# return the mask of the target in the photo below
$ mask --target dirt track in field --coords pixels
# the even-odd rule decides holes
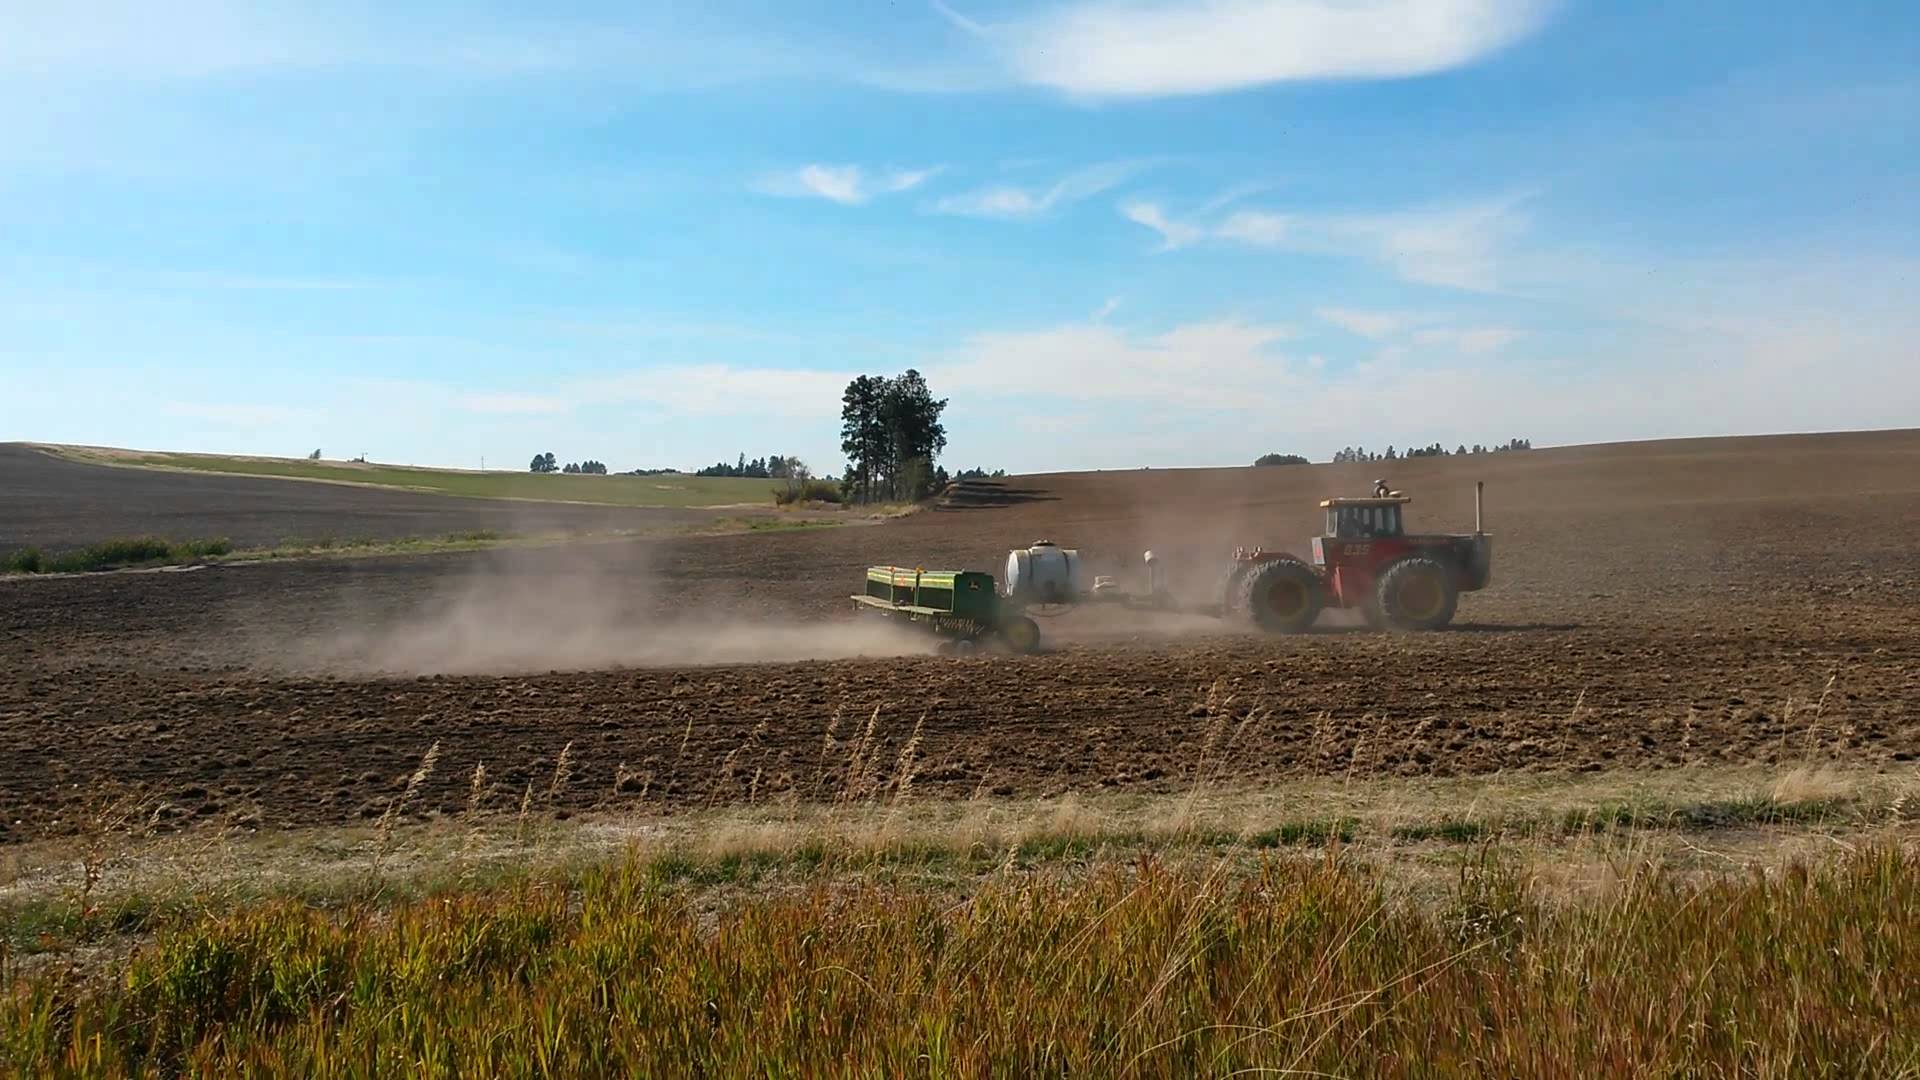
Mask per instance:
[[[882,527],[441,556],[225,567],[191,572],[0,582],[0,819],[10,840],[70,831],[113,788],[168,805],[162,819],[284,824],[350,821],[381,813],[433,742],[442,749],[415,811],[458,811],[475,762],[486,761],[497,808],[516,806],[529,783],[544,798],[564,746],[571,766],[557,802],[570,809],[833,795],[844,789],[850,749],[878,706],[873,759],[886,775],[918,722],[916,795],[1183,789],[1215,728],[1214,776],[1250,780],[1306,775],[1441,775],[1834,759],[1907,771],[1920,762],[1920,432],[1624,445],[1364,467],[1081,474],[1013,479],[998,506],[927,512]],[[846,596],[875,561],[999,569],[1006,548],[1044,537],[1083,548],[1100,572],[1132,573],[1140,548],[1205,554],[1187,582],[1211,580],[1215,553],[1239,543],[1299,548],[1318,523],[1317,498],[1362,490],[1380,472],[1414,495],[1412,524],[1442,532],[1471,528],[1471,480],[1487,480],[1496,584],[1462,600],[1458,630],[1415,636],[1329,631],[1284,640],[1229,633],[1208,619],[1084,610],[1047,623],[1048,654],[949,660],[917,654],[923,645],[848,622]],[[1229,701],[1218,720],[1200,705],[1216,682]]]

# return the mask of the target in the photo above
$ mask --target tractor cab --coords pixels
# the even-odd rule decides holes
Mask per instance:
[[[1361,498],[1336,498],[1322,501],[1320,505],[1326,512],[1325,538],[1345,540],[1368,540],[1398,538],[1404,535],[1402,507],[1411,501],[1410,497],[1395,495],[1383,497]]]

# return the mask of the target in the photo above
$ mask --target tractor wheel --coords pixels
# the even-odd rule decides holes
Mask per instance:
[[[1026,654],[1036,652],[1040,643],[1040,630],[1038,624],[1027,616],[1017,616],[1008,620],[1000,627],[999,636],[1008,649],[1016,653]]]
[[[1367,628],[1376,631],[1386,629],[1387,625],[1385,617],[1376,600],[1370,598],[1359,606],[1360,612]]]
[[[1295,560],[1287,559],[1270,562],[1253,569],[1245,579],[1242,593],[1244,610],[1259,629],[1274,633],[1298,633],[1308,630],[1319,615],[1323,602],[1323,591],[1319,576],[1308,566]]]
[[[1454,616],[1458,597],[1452,573],[1441,563],[1425,557],[1413,557],[1394,564],[1378,579],[1375,602],[1386,625],[1398,630],[1436,630],[1448,625]]]
[[[1231,617],[1239,612],[1242,608],[1245,579],[1248,573],[1255,568],[1255,564],[1236,560],[1220,575],[1219,582],[1215,589],[1214,596],[1219,605],[1221,617]]]

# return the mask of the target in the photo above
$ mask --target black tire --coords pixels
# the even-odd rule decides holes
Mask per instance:
[[[1447,566],[1431,558],[1412,557],[1393,564],[1379,578],[1376,584],[1375,603],[1386,625],[1392,629],[1412,631],[1441,629],[1451,622],[1457,608],[1458,594],[1453,573]]]
[[[1229,617],[1241,610],[1244,598],[1243,594],[1246,576],[1257,565],[1250,562],[1235,560],[1220,576],[1214,595],[1222,616]]]
[[[1310,567],[1296,560],[1284,559],[1263,564],[1252,570],[1244,580],[1241,608],[1257,627],[1270,633],[1301,633],[1311,628],[1321,611],[1325,596],[1320,578]]]

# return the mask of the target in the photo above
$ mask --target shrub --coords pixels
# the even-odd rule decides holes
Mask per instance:
[[[800,484],[791,484],[774,490],[774,499],[777,505],[790,505],[804,502],[841,503],[843,496],[840,484],[829,480],[813,479]]]
[[[30,547],[11,553],[3,566],[7,573],[36,573],[41,571],[44,559],[42,553],[36,548]]]
[[[145,536],[105,540],[86,547],[48,555],[35,548],[24,549],[9,556],[5,564],[6,571],[17,573],[71,573],[166,562],[184,562],[231,553],[232,543],[224,538],[175,543],[158,537]]]

